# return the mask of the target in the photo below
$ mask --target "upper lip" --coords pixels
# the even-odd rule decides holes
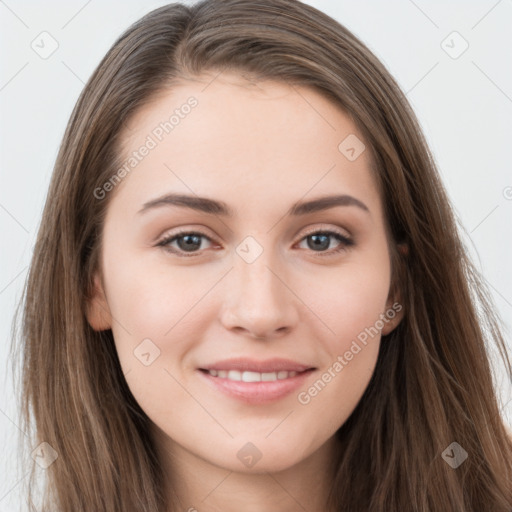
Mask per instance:
[[[230,358],[199,368],[203,370],[227,370],[250,371],[261,373],[283,371],[294,371],[299,372],[314,368],[310,365],[302,364],[292,360],[280,358],[274,358],[261,361],[248,358]]]

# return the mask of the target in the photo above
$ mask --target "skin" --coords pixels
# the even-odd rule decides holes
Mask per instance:
[[[216,511],[323,511],[331,481],[335,432],[351,414],[367,386],[375,368],[381,335],[375,337],[307,404],[299,403],[298,392],[306,390],[346,352],[359,334],[374,323],[398,299],[390,296],[390,258],[381,198],[370,169],[369,150],[351,162],[337,148],[350,133],[364,140],[347,114],[314,90],[271,81],[252,83],[237,74],[200,77],[172,88],[139,110],[123,133],[123,156],[139,148],[155,127],[192,95],[199,103],[137,166],[110,195],[102,242],[101,269],[96,276],[96,287],[87,315],[93,329],[112,329],[120,361],[132,393],[153,424],[153,432],[170,486],[174,484],[183,510]],[[269,404],[247,404],[221,393],[206,384],[196,368],[236,355],[260,360],[275,357],[289,358],[317,368],[299,390]],[[202,196],[226,202],[235,213],[232,219],[175,206],[165,206],[137,213],[146,202],[170,192]],[[349,194],[365,204],[369,212],[355,206],[339,206],[298,217],[286,215],[294,202],[335,194]],[[157,245],[165,236],[175,234],[180,228],[206,235],[192,257],[176,255]],[[334,254],[341,243],[332,236],[317,250],[307,234],[334,229],[355,242]],[[264,249],[257,259],[249,265],[235,249],[249,235]],[[148,337],[161,353],[148,367],[135,358],[134,350]],[[236,455],[250,441],[261,452],[261,460],[247,468]],[[400,313],[382,327],[382,334],[390,333],[402,318]],[[172,248],[185,254],[183,239],[170,242]]]

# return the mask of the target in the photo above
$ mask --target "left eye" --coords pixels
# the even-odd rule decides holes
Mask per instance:
[[[301,241],[304,240],[307,242],[308,248],[311,248],[315,252],[326,252],[329,254],[337,253],[353,245],[353,241],[340,233],[333,231],[316,231],[318,232],[311,233],[305,236]],[[329,251],[322,250],[318,251],[315,249],[328,249],[332,238],[336,239],[339,243],[337,247]]]
[[[354,244],[353,240],[342,234],[335,231],[318,231],[308,234],[300,240],[306,241],[309,248],[314,252],[327,253],[327,255],[339,252],[346,249]],[[210,238],[204,234],[199,232],[183,232],[165,238],[156,245],[162,247],[168,251],[179,256],[194,256],[201,250],[202,238],[212,242]],[[338,246],[334,249],[328,250],[333,238],[339,242]],[[176,243],[177,247],[172,245]]]

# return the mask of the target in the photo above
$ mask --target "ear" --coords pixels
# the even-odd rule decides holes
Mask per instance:
[[[112,318],[103,287],[101,279],[98,273],[95,273],[93,289],[90,294],[87,301],[86,316],[89,323],[94,330],[99,331],[110,329],[112,324]]]
[[[384,314],[387,320],[384,324],[382,331],[383,336],[391,333],[400,323],[404,317],[405,309],[400,292],[400,286],[395,282],[390,292],[386,305],[386,310]],[[404,242],[396,245],[400,257],[406,257],[410,251],[408,247]]]
[[[389,334],[399,325],[403,318],[405,310],[403,304],[398,300],[392,300],[388,301],[384,315],[387,320],[384,323],[381,333],[385,335]]]

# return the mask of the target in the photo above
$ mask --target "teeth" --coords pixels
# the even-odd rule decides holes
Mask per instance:
[[[293,377],[298,373],[295,371],[285,371],[261,373],[259,372],[246,371],[242,372],[237,370],[213,370],[208,370],[209,374],[215,377],[224,378],[235,381],[251,382],[270,381],[282,380]]]
[[[242,373],[239,371],[234,370],[230,370],[227,374],[227,378],[230,380],[234,380],[238,381],[242,380]]]
[[[261,373],[248,371],[244,371],[241,377],[241,380],[245,382],[260,382],[262,378],[262,374]],[[229,373],[228,376],[229,378]]]

